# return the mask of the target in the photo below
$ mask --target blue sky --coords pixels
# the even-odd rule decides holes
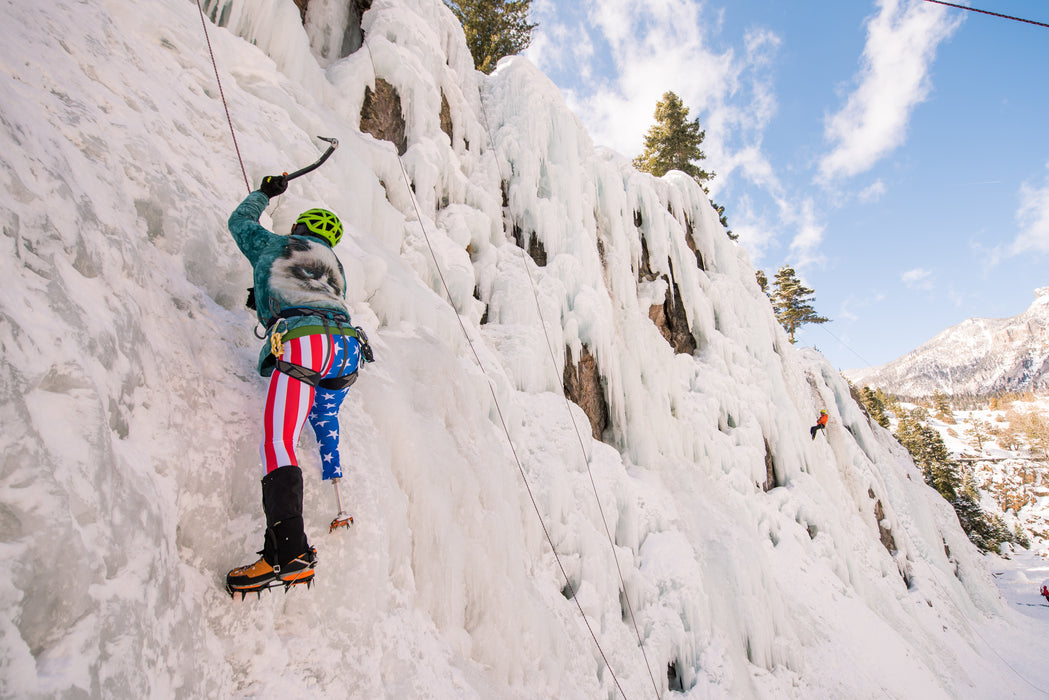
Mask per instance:
[[[815,292],[815,308],[833,322],[802,329],[797,342],[818,348],[840,369],[882,364],[907,353],[946,328],[970,317],[998,318],[1020,314],[1034,301],[1034,290],[1049,282],[1049,29],[917,0],[868,0],[793,2],[778,0],[582,0],[532,0],[532,20],[539,24],[526,55],[551,77],[597,143],[631,157],[639,153],[657,101],[667,89],[677,93],[706,130],[704,167],[718,174],[709,188],[756,265],[772,276],[781,265],[789,263]],[[1049,23],[1047,0],[977,0],[972,7]]]

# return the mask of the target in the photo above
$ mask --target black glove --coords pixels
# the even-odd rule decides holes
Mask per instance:
[[[268,176],[264,177],[258,190],[270,198],[278,196],[284,193],[288,186],[288,181],[286,175],[281,175],[277,176]]]

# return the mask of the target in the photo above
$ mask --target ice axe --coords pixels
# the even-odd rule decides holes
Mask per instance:
[[[339,144],[337,138],[329,137],[317,136],[317,138],[330,144],[328,148],[320,157],[316,162],[292,173],[284,173],[285,178],[289,181],[311,172],[316,169],[326,161],[336,149]]]

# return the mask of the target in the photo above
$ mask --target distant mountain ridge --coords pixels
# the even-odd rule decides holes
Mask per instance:
[[[893,361],[878,367],[845,371],[845,375],[853,384],[873,386],[894,394],[906,396],[927,396],[939,391],[949,395],[984,395],[1007,391],[1023,391],[1049,388],[1049,286],[1035,290],[1036,300],[1026,311],[1014,317],[1001,319],[969,319],[942,332],[915,350]]]

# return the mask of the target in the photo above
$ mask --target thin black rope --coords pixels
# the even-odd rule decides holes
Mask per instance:
[[[836,340],[843,346],[859,358],[864,363],[866,367],[874,367],[872,364],[835,334],[823,327],[823,324],[816,324],[823,330]]]
[[[196,0],[206,41],[211,58],[220,95],[222,101],[232,137],[234,146],[247,189],[249,193],[252,191],[238,145],[234,128],[227,103],[224,94],[214,53],[212,47],[203,10],[199,0]]]
[[[571,582],[560,557],[557,552],[551,535],[545,523],[506,424],[492,381],[479,356],[459,313],[453,309],[461,329],[475,359],[487,381],[501,426],[505,433],[516,464],[545,536],[568,587],[571,591]],[[443,287],[450,301],[452,297],[450,290],[425,230],[425,226],[414,194],[411,190],[410,181],[402,163],[400,168],[415,209],[422,233],[434,262]],[[577,597],[573,595],[572,599],[579,611],[589,631],[608,670],[624,698],[625,694],[580,604]]]
[[[420,225],[420,229],[436,268],[440,280],[467,344],[488,384],[494,405],[516,465],[525,487],[546,539],[569,590],[572,590],[571,582],[564,565],[558,553],[551,535],[547,527],[512,439],[491,378],[484,365],[469,334],[460,314],[454,307],[453,297],[435,252],[426,231],[426,226],[400,154],[398,154],[398,162],[404,182]],[[597,635],[586,616],[577,596],[573,595],[572,599],[613,681],[623,698],[627,697],[598,639]],[[369,44],[365,41],[373,71],[375,71],[374,62]]]
[[[660,698],[660,690],[654,676],[645,648],[637,622],[615,546],[598,492],[583,438],[579,427],[571,408],[563,378],[558,371],[558,364],[553,351],[552,343],[541,307],[536,286],[527,263],[525,251],[521,250],[520,258],[529,282],[544,335],[549,356],[563,396],[568,414],[579,444],[606,536],[610,546],[623,591],[623,596],[645,665],[657,697]],[[479,91],[480,102],[485,126],[498,169],[498,155],[483,98]]]
[[[1049,28],[1049,24],[1032,20],[985,10],[963,5],[946,2],[942,0],[925,0],[928,2],[987,15],[1034,25]]]

